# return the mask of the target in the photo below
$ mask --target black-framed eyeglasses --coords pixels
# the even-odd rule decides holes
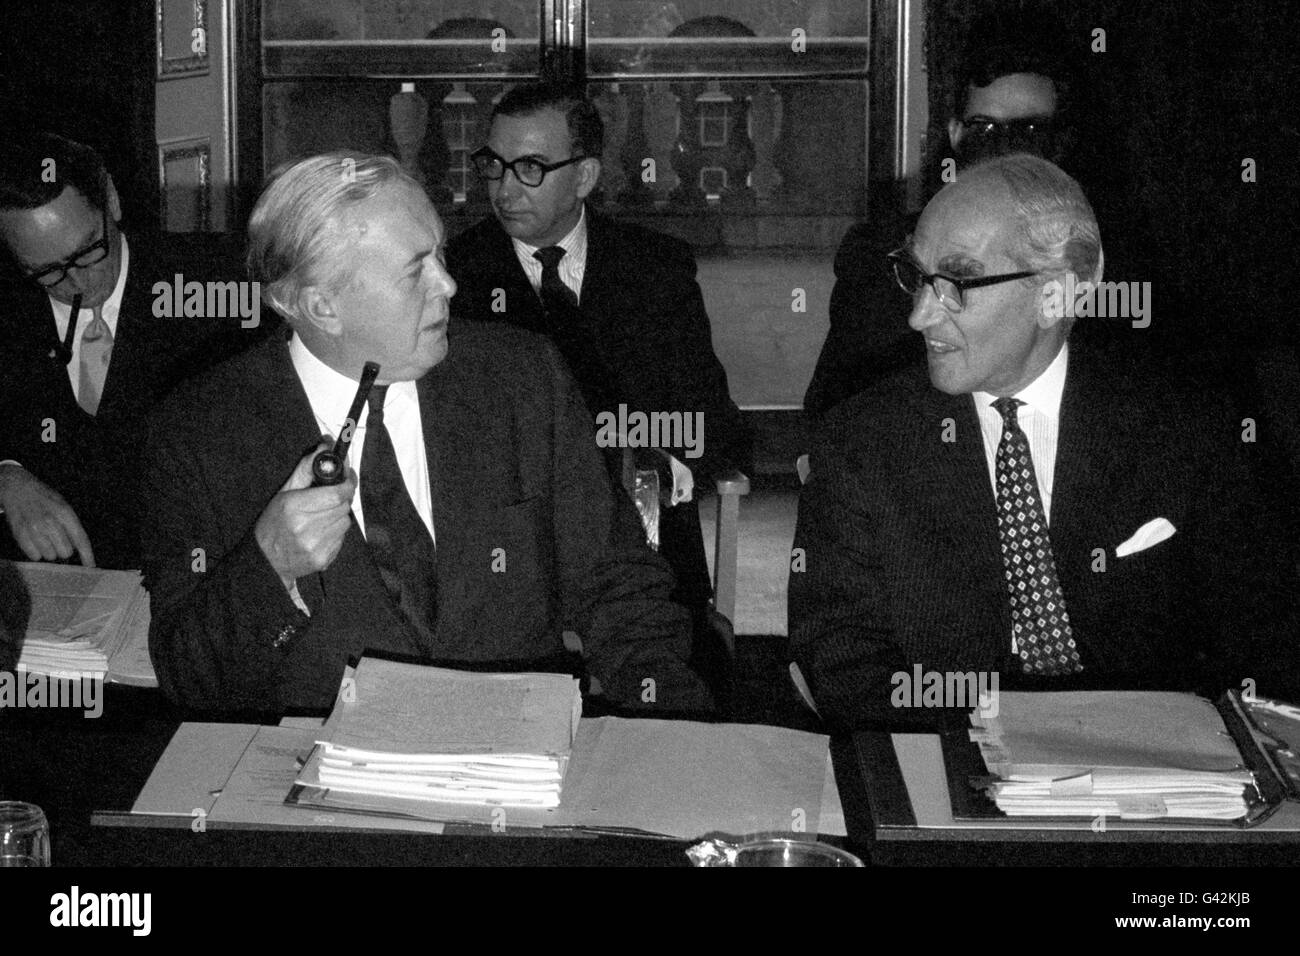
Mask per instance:
[[[471,154],[470,158],[476,172],[481,178],[492,181],[503,179],[507,170],[512,171],[521,184],[531,187],[539,187],[548,173],[590,157],[583,154],[556,163],[548,164],[530,157],[522,157],[509,162],[487,147],[483,147]]]
[[[896,250],[885,257],[898,284],[907,293],[914,296],[920,293],[927,284],[931,286],[940,302],[948,311],[955,313],[962,311],[965,305],[965,294],[967,290],[985,287],[1030,277],[1039,274],[1034,271],[1024,271],[997,275],[968,278],[958,278],[938,273],[926,274],[907,250]]]
[[[976,115],[961,121],[968,134],[982,137],[1002,136],[1025,139],[1044,136],[1050,136],[1054,128],[1053,118],[1043,117],[1035,117],[1011,120],[997,120],[981,115]]]
[[[47,288],[55,286],[64,280],[71,269],[88,267],[103,261],[109,254],[109,215],[106,202],[102,215],[102,231],[99,239],[61,262],[34,272],[24,272],[24,278],[34,281],[40,285]]]

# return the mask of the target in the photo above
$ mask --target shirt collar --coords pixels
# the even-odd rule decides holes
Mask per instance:
[[[1068,363],[1068,342],[1063,345],[1047,368],[1032,382],[1013,396],[1028,406],[1046,415],[1053,420],[1059,420]],[[978,391],[972,394],[978,408],[990,408],[997,397],[991,393]]]
[[[335,437],[342,429],[357,391],[358,381],[349,378],[327,365],[312,352],[295,332],[289,343],[290,358],[320,425]],[[414,381],[393,382],[386,393],[385,408],[391,408],[393,401],[415,400],[416,386]],[[364,430],[365,416],[358,416],[361,420],[355,423],[355,430]]]
[[[585,262],[588,237],[585,215],[585,203],[583,203],[578,221],[575,225],[556,245],[564,248],[568,257],[575,262]],[[531,245],[512,237],[512,242],[520,259],[524,261],[530,261],[534,259],[534,253],[543,247]]]
[[[115,327],[120,310],[125,288],[129,266],[129,244],[124,233],[121,237],[121,261],[118,278],[112,293],[101,307],[101,314],[111,327]]]

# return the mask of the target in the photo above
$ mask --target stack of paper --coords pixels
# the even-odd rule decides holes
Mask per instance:
[[[315,802],[325,805],[335,802],[341,807],[402,810],[412,801],[428,804],[545,809],[557,807],[581,711],[578,681],[568,675],[470,673],[366,658],[345,678],[339,699],[297,783],[328,791]]]
[[[1216,708],[1208,701],[1190,694],[1131,692],[1074,692],[1066,693],[1001,693],[996,717],[984,717],[973,711],[971,738],[978,745],[992,778],[984,787],[1002,811],[1010,816],[1091,817],[1107,815],[1124,819],[1178,818],[1234,821],[1246,816],[1256,795],[1254,777],[1246,767]]]
[[[16,632],[20,645],[16,666],[31,672],[61,676],[96,677],[147,686],[157,686],[147,652],[149,617],[148,595],[142,585],[140,573],[27,562],[0,562],[4,565],[2,585],[7,624]]]

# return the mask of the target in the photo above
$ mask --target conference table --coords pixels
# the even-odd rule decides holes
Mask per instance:
[[[196,834],[184,819],[161,824],[128,813],[182,720],[157,691],[109,685],[102,717],[88,720],[75,710],[0,710],[0,799],[23,800],[41,805],[50,823],[53,864],[60,867],[277,865],[690,866],[685,851],[693,841],[626,835],[504,831],[450,827],[440,834],[326,828],[274,829],[208,828]],[[895,742],[903,738],[879,731],[832,738],[831,752],[848,838],[820,838],[849,850],[869,864],[926,867],[964,865],[1144,865],[1246,866],[1293,865],[1300,861],[1300,826],[1250,831],[1225,830],[1196,834],[1135,830],[1055,832],[972,832],[949,828],[922,826],[926,801],[908,791]]]

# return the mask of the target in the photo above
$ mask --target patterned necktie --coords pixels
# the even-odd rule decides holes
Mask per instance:
[[[78,402],[87,413],[94,416],[97,412],[101,401],[104,383],[107,375],[113,343],[113,337],[107,322],[103,319],[101,306],[92,309],[93,317],[81,336],[79,368]],[[73,314],[68,321],[75,323],[79,316]]]
[[[1081,671],[1082,667],[1056,572],[1046,517],[1042,506],[1028,440],[1018,424],[1017,411],[1022,401],[1004,396],[992,403],[1003,419],[1004,427],[996,456],[996,494],[1001,547],[1011,602],[1013,629],[1013,649],[1018,655],[1025,673],[1044,677]]]
[[[436,554],[434,544],[405,486],[392,441],[384,421],[383,410],[388,386],[372,386],[368,401],[369,410],[359,479],[362,509],[368,548],[388,592],[405,617],[424,638],[431,639],[436,618]]]

